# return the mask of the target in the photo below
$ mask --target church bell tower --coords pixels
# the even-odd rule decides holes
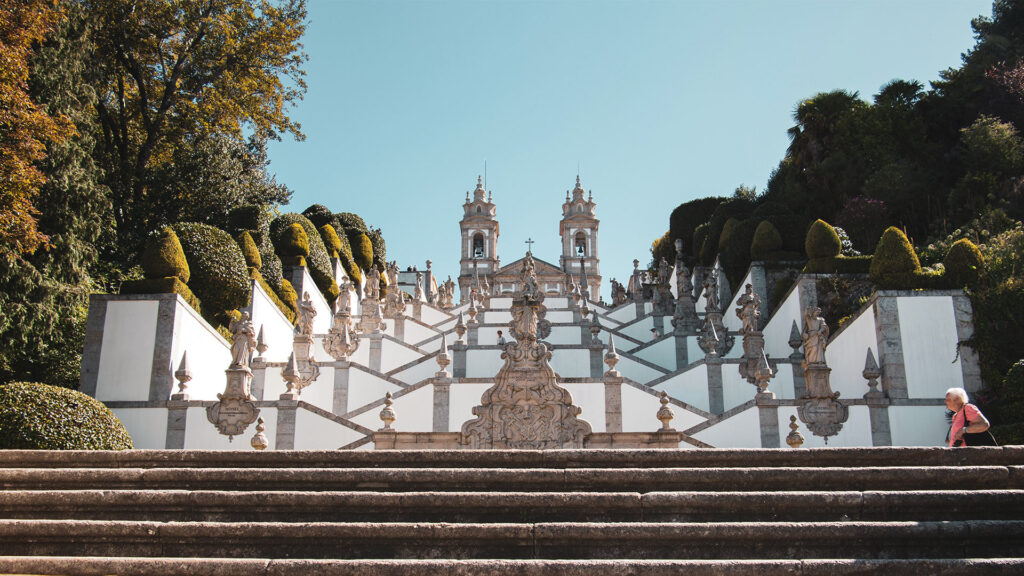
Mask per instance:
[[[496,213],[495,205],[491,201],[491,194],[485,191],[480,176],[471,199],[468,191],[464,206],[464,215],[460,222],[462,247],[458,282],[460,290],[460,302],[464,303],[468,300],[470,289],[478,273],[482,283],[498,269],[497,240],[499,233],[499,224],[495,217]]]
[[[575,189],[566,192],[566,199],[562,207],[563,213],[559,228],[562,244],[562,253],[559,264],[565,273],[572,275],[574,282],[581,282],[581,260],[586,274],[587,286],[580,289],[589,291],[590,299],[597,301],[600,297],[601,274],[599,269],[598,246],[598,233],[599,221],[595,216],[596,203],[592,199],[592,192],[584,200],[584,190],[577,175]]]

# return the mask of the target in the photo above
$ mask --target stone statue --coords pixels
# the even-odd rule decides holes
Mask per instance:
[[[804,311],[804,330],[802,336],[804,347],[805,364],[825,364],[825,350],[829,334],[829,328],[821,314],[821,309],[817,307],[807,307]]]
[[[248,368],[251,351],[256,344],[256,335],[254,326],[250,319],[248,312],[242,312],[240,318],[231,322],[229,330],[232,334],[232,344],[231,348],[232,356],[232,362],[229,368]]]
[[[658,283],[661,285],[668,285],[672,268],[665,257],[662,257],[658,265]]]
[[[682,258],[677,258],[675,267],[677,284],[677,293],[679,297],[692,295],[693,289],[690,272],[685,265]]]
[[[387,272],[389,284],[390,286],[397,287],[398,283],[398,278],[399,268],[396,261],[392,261],[391,263],[387,265]]]
[[[422,272],[416,272],[416,284],[414,292],[414,300],[419,301],[424,300],[423,283],[423,276]]]
[[[380,272],[375,267],[371,266],[369,271],[366,274],[366,297],[373,300],[379,299],[380,287]]]
[[[313,331],[313,325],[314,319],[317,313],[310,296],[309,292],[304,292],[303,299],[297,303],[298,321],[298,326],[299,334],[306,335],[312,335]]]
[[[706,309],[710,309],[719,310],[719,293],[718,274],[717,269],[709,272],[705,278],[703,285],[705,290],[704,297],[706,300]]]
[[[628,298],[625,287],[614,278],[611,280],[612,292],[612,306],[618,306],[626,302]]]
[[[741,333],[747,334],[757,331],[758,321],[760,314],[759,308],[761,304],[761,299],[753,290],[752,285],[748,283],[744,294],[737,299],[737,303],[740,307],[736,309],[737,316],[741,319],[742,323]]]

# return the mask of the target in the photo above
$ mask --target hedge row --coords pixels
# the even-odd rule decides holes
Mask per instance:
[[[317,229],[309,219],[299,213],[288,213],[280,216],[273,221],[270,226],[271,237],[280,254],[291,256],[291,252],[282,252],[282,247],[286,245],[285,235],[292,224],[298,224],[306,235],[308,254],[305,258],[310,274],[314,281],[329,303],[333,303],[338,294],[338,289],[335,283],[329,256]],[[288,244],[293,251],[297,248],[292,244]]]
[[[225,312],[234,310],[248,305],[250,296],[249,277],[243,254],[237,243],[228,233],[209,225],[197,223],[179,223],[172,226],[179,238],[192,275],[189,286],[202,303],[205,317],[219,323],[218,317]]]
[[[35,383],[16,382],[0,386],[0,449],[91,450],[124,450],[133,448],[132,440],[120,420],[102,403],[80,392],[64,388]]]

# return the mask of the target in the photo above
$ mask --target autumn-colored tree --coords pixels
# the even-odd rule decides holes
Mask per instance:
[[[46,157],[46,144],[61,141],[74,132],[73,124],[63,116],[51,116],[34,102],[29,94],[28,83],[33,46],[41,41],[57,23],[61,15],[53,0],[0,0],[0,255],[9,259],[19,254],[31,253],[46,242],[47,236],[38,229],[37,220],[38,212],[32,201],[46,180],[45,176],[33,163]]]
[[[305,28],[305,0],[87,0],[83,2],[95,18],[97,111],[102,130],[100,158],[110,187],[122,256],[133,259],[158,218],[175,220],[177,215],[155,214],[151,207],[168,204],[160,196],[167,188],[154,186],[159,169],[172,163],[179,146],[201,147],[208,141],[233,141],[244,145],[248,133],[276,139],[289,132],[301,140],[300,126],[289,118],[285,109],[303,96],[305,88],[301,66],[306,59],[300,40]],[[188,205],[179,198],[173,205]]]

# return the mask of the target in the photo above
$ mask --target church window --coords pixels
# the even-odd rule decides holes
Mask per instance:
[[[483,238],[482,234],[477,233],[473,238],[473,258],[484,258],[484,247]]]
[[[476,208],[476,213],[481,213],[481,208],[482,207],[478,206]]]

